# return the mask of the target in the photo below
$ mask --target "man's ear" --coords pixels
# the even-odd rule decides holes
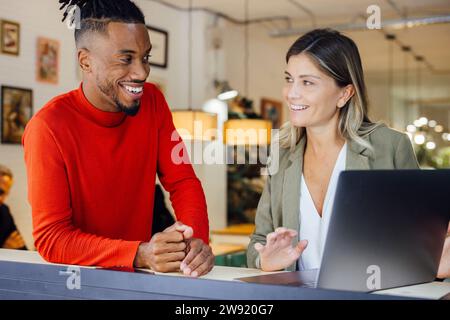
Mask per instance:
[[[343,88],[343,90],[341,96],[338,101],[337,106],[339,108],[340,108],[344,107],[349,100],[353,97],[355,93],[355,89],[353,85],[351,84],[350,84]]]
[[[90,55],[90,51],[89,50],[85,48],[80,48],[82,49],[78,49],[78,59],[79,65],[83,72],[90,73],[92,68]]]

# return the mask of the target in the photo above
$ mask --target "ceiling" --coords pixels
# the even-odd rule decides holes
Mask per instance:
[[[343,24],[360,23],[365,21],[360,17],[367,16],[366,9],[373,4],[380,6],[382,21],[398,20],[404,18],[408,18],[450,15],[450,0],[338,0],[248,0],[249,9],[248,16],[249,20],[273,17],[285,17],[290,19],[290,27],[286,20],[277,20],[269,22],[263,24],[269,34],[274,31],[285,31],[288,27],[308,29],[315,27],[331,27]],[[423,56],[428,64],[439,73],[450,74],[450,23],[424,25],[403,29],[395,29],[384,28],[385,32],[395,34],[399,42],[412,48],[414,55]],[[375,35],[373,30],[363,30],[357,31],[346,31],[357,43],[365,60],[366,68],[370,70],[388,69],[389,54],[388,43],[380,31]],[[192,0],[193,8],[210,10],[240,21],[245,20],[245,0]],[[156,2],[163,2],[182,9],[189,9],[189,0],[148,0]],[[395,44],[394,49],[397,59],[404,56],[399,46]],[[395,69],[403,69],[406,64],[397,62],[393,64]],[[414,62],[412,54],[408,68],[412,68]],[[368,32],[372,32],[369,38]]]
[[[381,8],[383,15],[390,16],[399,17],[399,15],[394,7],[409,14],[438,14],[443,12],[450,13],[450,0],[395,0],[391,1],[381,0],[295,0],[249,0],[249,18],[252,19],[273,16],[288,16],[293,19],[303,19],[308,18],[308,14],[299,8],[301,6],[307,9],[319,18],[338,17],[342,17],[347,19],[365,12],[368,6],[375,4]],[[219,12],[237,19],[245,19],[245,0],[192,0],[192,4],[194,8],[205,8]],[[164,2],[183,8],[189,8],[189,0],[164,0]]]

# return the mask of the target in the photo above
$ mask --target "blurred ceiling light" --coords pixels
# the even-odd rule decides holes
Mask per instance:
[[[407,130],[409,133],[413,133],[416,132],[416,126],[410,124],[410,125],[407,126]]]
[[[426,148],[430,150],[434,150],[436,147],[436,146],[435,142],[431,141],[430,141],[426,143]]]
[[[439,133],[443,132],[443,128],[444,129],[442,125],[436,125],[434,129],[435,131],[435,132]]]
[[[416,136],[415,134],[414,141],[417,145],[421,145],[425,143],[425,136],[421,134],[417,134]]]
[[[420,120],[416,120],[413,122],[414,126],[419,127],[423,126],[422,125],[421,121]]]
[[[428,126],[431,128],[432,128],[436,127],[437,123],[435,120],[431,120],[428,122]]]
[[[428,123],[428,119],[426,117],[423,117],[419,118],[419,120],[422,126],[427,125]]]

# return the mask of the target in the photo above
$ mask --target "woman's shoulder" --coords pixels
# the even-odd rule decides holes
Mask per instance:
[[[419,168],[413,147],[410,139],[406,133],[388,127],[384,125],[377,128],[369,135],[370,144],[372,145],[374,153],[371,158],[373,162],[372,166],[375,168],[384,169],[390,169],[392,165],[394,169],[415,169]]]
[[[382,146],[390,145],[397,146],[400,141],[407,138],[407,136],[404,132],[391,128],[384,124],[381,125],[374,129],[369,135],[369,139],[371,144],[375,147],[379,145]]]

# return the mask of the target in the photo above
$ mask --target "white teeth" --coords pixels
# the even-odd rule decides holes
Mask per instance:
[[[143,88],[144,87],[136,87],[124,86],[125,89],[131,93],[138,94],[142,92]]]
[[[297,111],[304,110],[308,108],[308,106],[302,105],[290,105],[290,108],[295,111]]]

